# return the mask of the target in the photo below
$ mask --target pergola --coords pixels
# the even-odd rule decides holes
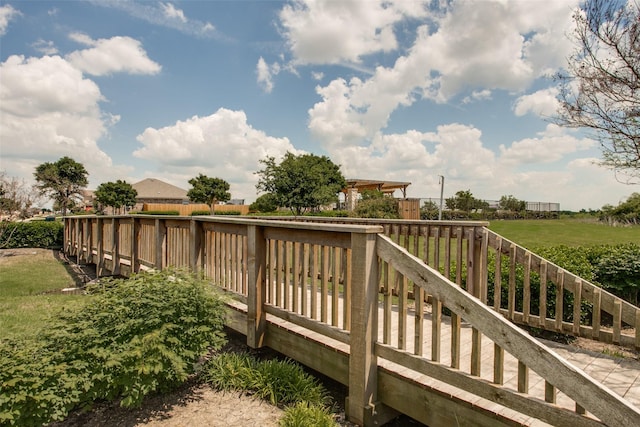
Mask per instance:
[[[406,189],[412,183],[408,182],[390,181],[377,180],[355,179],[346,179],[347,186],[343,191],[346,195],[350,189],[356,189],[359,193],[365,190],[375,190],[380,191],[386,194],[390,194],[397,190],[401,190],[402,194],[402,198],[406,198]]]

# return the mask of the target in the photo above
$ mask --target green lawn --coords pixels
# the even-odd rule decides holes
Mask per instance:
[[[640,244],[640,227],[614,227],[593,221],[570,219],[558,219],[556,220],[512,220],[492,221],[489,226],[491,230],[520,245],[528,248],[563,245],[572,246],[585,246],[605,244],[632,243]]]
[[[51,251],[36,249],[26,254],[0,258],[0,338],[16,335],[28,335],[32,334],[45,325],[48,317],[53,313],[65,306],[79,303],[83,297],[79,295],[68,295],[55,292],[64,288],[73,286],[74,281],[62,262],[55,259]]]

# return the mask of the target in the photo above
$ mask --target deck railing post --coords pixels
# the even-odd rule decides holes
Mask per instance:
[[[166,244],[167,230],[166,226],[165,221],[160,219],[155,219],[155,253],[154,268],[158,270],[162,270],[165,266],[166,254]]]
[[[113,275],[120,275],[120,240],[119,236],[120,220],[114,217],[112,220],[112,249],[112,267],[111,271]]]
[[[196,220],[192,218],[190,222],[190,250],[189,254],[190,258],[190,262],[189,260],[191,270],[195,273],[199,271],[202,267],[202,237],[204,233],[203,227],[201,222]]]
[[[96,277],[101,277],[103,272],[104,266],[104,248],[103,225],[103,219],[99,217],[96,220]]]
[[[351,239],[352,256],[351,315],[350,338],[349,379],[349,394],[347,400],[347,416],[350,421],[362,426],[375,425],[377,395],[377,358],[375,354],[375,347],[378,331],[377,322],[378,276],[377,272],[378,266],[376,251],[376,234],[358,233],[353,233]]]
[[[140,269],[140,242],[141,226],[139,218],[132,217],[131,232],[131,274],[139,273]]]
[[[267,284],[266,279],[266,244],[263,227],[253,225],[249,225],[247,232],[247,239],[248,243],[247,254],[248,283],[247,290],[247,345],[253,348],[258,348],[263,346],[265,337],[266,325],[266,313],[264,310],[264,305],[266,301]]]

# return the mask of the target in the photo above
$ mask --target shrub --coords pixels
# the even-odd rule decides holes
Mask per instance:
[[[247,354],[222,353],[209,360],[203,369],[202,376],[205,382],[220,390],[242,390],[247,391],[275,405],[288,405],[303,402],[319,406],[329,403],[330,399],[324,387],[312,376],[304,371],[301,366],[290,360],[274,360],[257,361]]]
[[[0,223],[0,241],[4,248],[22,248],[26,247],[33,248],[59,248],[63,246],[63,223],[56,221],[33,221],[29,222],[4,222]]]
[[[329,409],[321,406],[312,405],[302,402],[293,406],[286,408],[282,417],[279,422],[280,427],[336,427],[340,425],[334,421],[334,418]]]
[[[190,215],[193,216],[202,216],[211,215],[211,211],[209,210],[193,210]]]
[[[241,215],[241,212],[239,211],[218,211],[214,212],[214,215],[222,215],[237,216]]]
[[[602,284],[602,287],[633,304],[638,305],[638,296],[640,292],[640,245],[630,243],[604,247],[598,256],[593,257],[595,279]]]
[[[180,214],[181,213],[177,210],[171,210],[167,211],[144,211],[130,212],[130,214],[145,215],[160,215],[175,216],[179,216]]]
[[[128,279],[108,279],[91,289],[94,294],[86,304],[57,314],[46,329],[41,332],[32,344],[3,342],[0,353],[0,420],[11,425],[40,425],[63,418],[72,409],[86,405],[97,399],[120,399],[123,406],[138,406],[147,394],[156,391],[166,391],[185,381],[194,371],[196,362],[211,348],[220,349],[225,341],[223,330],[225,314],[223,300],[204,282],[185,272],[167,270],[160,272],[147,272]]]

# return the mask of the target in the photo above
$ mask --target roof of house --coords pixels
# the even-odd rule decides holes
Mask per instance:
[[[152,178],[148,178],[131,185],[137,192],[137,199],[188,199],[186,190],[180,188],[157,179]]]

